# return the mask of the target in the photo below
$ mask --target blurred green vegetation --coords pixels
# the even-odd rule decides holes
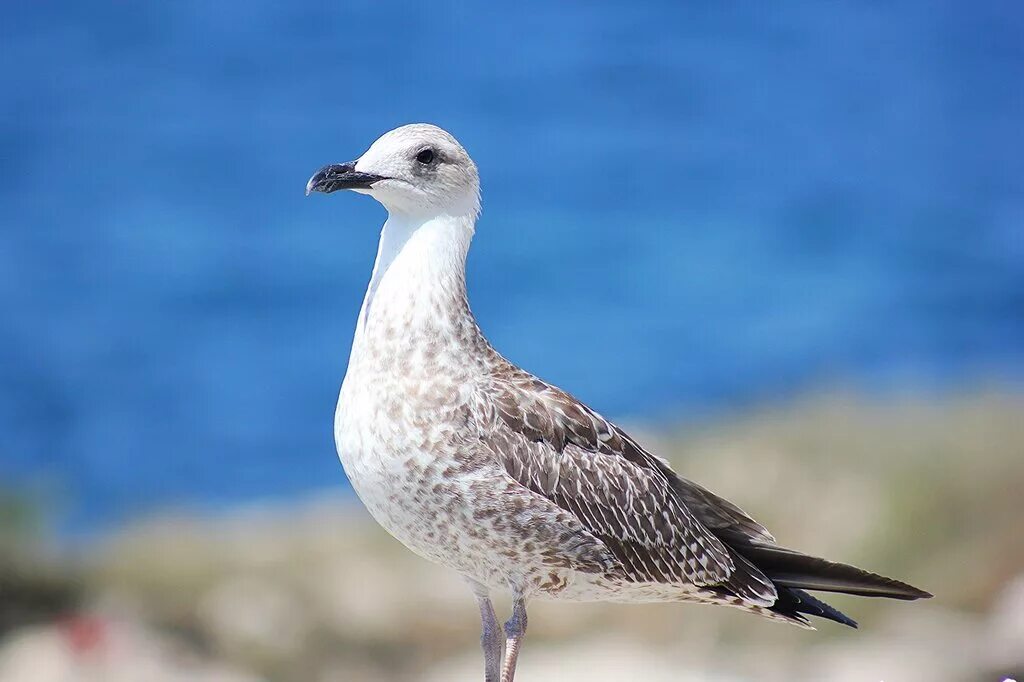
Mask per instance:
[[[38,497],[29,492],[0,488],[0,636],[17,627],[29,624],[50,621],[75,609],[81,593],[75,577],[77,569],[63,564],[44,549],[45,517]]]
[[[40,534],[42,527],[42,515],[38,504],[33,501],[34,497],[26,492],[0,487],[0,545],[1,557],[9,557],[16,548]]]

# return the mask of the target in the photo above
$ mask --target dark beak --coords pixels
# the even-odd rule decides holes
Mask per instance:
[[[328,165],[317,171],[309,180],[306,186],[306,196],[313,192],[331,193],[338,190],[351,189],[368,189],[376,182],[385,178],[375,175],[355,171],[355,162],[348,163]]]

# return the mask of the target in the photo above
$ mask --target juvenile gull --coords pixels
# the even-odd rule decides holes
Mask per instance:
[[[809,615],[856,627],[853,620],[803,590],[814,590],[911,600],[931,595],[899,581],[780,547],[766,529],[733,504],[679,475],[620,429],[565,392],[511,364],[488,344],[468,306],[464,266],[480,207],[478,172],[466,151],[448,132],[431,125],[414,123],[383,134],[357,161],[323,167],[307,182],[306,193],[346,189],[372,196],[388,210],[371,277],[361,310],[335,417],[335,444],[351,484],[376,521],[415,553],[459,572],[470,584],[480,608],[486,682],[512,682],[527,622],[526,605],[530,598],[619,602],[684,601],[732,606],[775,620],[810,628]],[[501,632],[489,596],[491,589],[511,592],[513,613]]]

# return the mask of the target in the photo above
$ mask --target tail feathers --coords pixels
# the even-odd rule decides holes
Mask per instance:
[[[779,588],[787,588],[796,593],[799,599],[809,598],[821,606],[826,605],[808,596],[801,590],[817,590],[863,596],[911,600],[932,597],[929,593],[902,582],[847,565],[828,561],[776,546],[757,543],[735,546],[735,550],[749,560]],[[780,600],[785,589],[779,589]]]
[[[824,618],[857,629],[858,623],[833,607],[819,600],[802,590],[788,587],[779,587],[777,602],[769,609],[774,612],[803,624],[808,624],[807,620],[802,614]]]

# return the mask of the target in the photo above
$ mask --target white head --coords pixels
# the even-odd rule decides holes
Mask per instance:
[[[479,211],[479,180],[476,166],[465,150],[454,137],[442,129],[430,124],[409,124],[385,133],[356,161],[325,166],[312,176],[307,184],[306,193],[317,192],[328,193],[342,189],[368,194],[385,206],[389,212],[427,218],[448,214],[455,216],[476,215]]]

